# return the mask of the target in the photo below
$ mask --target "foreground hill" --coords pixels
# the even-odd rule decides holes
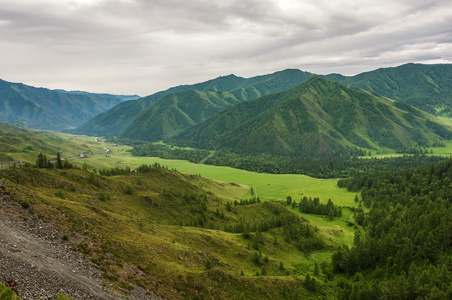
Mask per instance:
[[[263,95],[288,89],[306,80],[312,74],[298,70],[286,70],[275,73],[246,79],[232,75],[221,77],[198,84],[178,86],[143,98],[138,101],[122,103],[108,111],[97,116],[72,132],[80,134],[131,137],[145,140],[154,141],[172,136],[183,130],[201,122],[216,113],[239,102],[256,98]]]
[[[325,282],[305,276],[312,273],[310,265],[300,264],[311,250],[329,248],[331,243],[320,236],[315,227],[292,211],[275,203],[260,203],[255,199],[245,205],[233,204],[232,200],[217,198],[211,190],[243,189],[236,184],[216,183],[198,176],[187,176],[155,166],[141,166],[136,173],[129,172],[122,176],[106,177],[87,171],[67,169],[61,170],[29,168],[14,168],[1,171],[0,210],[9,212],[12,218],[36,224],[41,220],[53,225],[60,230],[52,234],[54,243],[68,244],[91,259],[101,270],[106,284],[121,293],[128,294],[140,287],[151,294],[167,299],[199,298],[210,299],[258,299],[317,298],[331,291]],[[0,267],[3,276],[8,277],[18,270],[13,268],[4,270]],[[47,287],[43,286],[37,292],[53,299]],[[36,272],[46,275],[46,266],[37,264]],[[79,298],[63,288],[67,296]]]
[[[431,114],[439,115],[452,116],[452,64],[446,64],[428,65],[411,63],[392,68],[382,68],[372,71],[359,74],[355,76],[346,76],[335,74],[324,76],[324,78],[363,89],[388,98],[407,103]]]
[[[100,113],[105,111],[126,100],[138,99],[138,96],[120,96],[105,94],[95,94],[83,92],[68,92],[61,90],[51,90],[43,88],[37,88],[19,83],[13,83],[0,80],[0,122],[4,122],[13,123],[32,128],[41,129],[56,130],[71,129],[79,126]]]
[[[209,149],[220,149],[240,153],[264,153],[277,155],[342,153],[351,154],[358,147],[373,149],[384,147],[395,149],[419,145],[426,145],[439,140],[452,137],[452,131],[432,121],[427,114],[404,103],[395,103],[390,100],[375,96],[367,92],[355,89],[314,76],[304,83],[286,91],[261,97],[257,99],[241,103],[218,114],[206,121],[170,139],[171,143],[182,146],[188,146]]]

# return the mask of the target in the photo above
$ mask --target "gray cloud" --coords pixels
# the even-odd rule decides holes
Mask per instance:
[[[223,1],[193,0],[15,0],[0,0],[0,62],[2,79],[52,88],[79,89],[98,92],[149,94],[179,84],[193,83],[232,73],[246,77],[272,72],[287,68],[298,68],[312,72],[353,74],[381,67],[393,66],[408,62],[451,62],[452,44],[452,3],[448,0],[427,1],[413,0],[383,0],[378,2],[369,0],[312,1],[282,0],[227,0]]]

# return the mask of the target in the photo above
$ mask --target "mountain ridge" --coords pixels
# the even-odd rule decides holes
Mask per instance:
[[[150,119],[143,116],[143,111],[146,110],[149,115],[156,115],[155,109],[159,109],[158,101],[167,101],[167,95],[175,95],[180,98],[180,102],[188,102],[193,101],[201,105],[197,109],[202,110],[211,107],[202,105],[199,97],[190,98],[189,90],[194,90],[205,94],[215,98],[220,102],[232,104],[251,99],[267,94],[284,90],[295,85],[311,76],[311,73],[304,72],[299,70],[290,69],[270,74],[253,77],[247,79],[233,75],[223,76],[204,82],[192,85],[184,85],[176,87],[142,98],[135,102],[130,102],[114,108],[97,116],[73,131],[73,133],[95,135],[107,135],[128,137],[131,130],[135,131],[142,127],[143,133],[137,134],[140,139],[151,140],[156,140],[174,135],[174,131],[167,129],[167,134],[154,136],[152,135],[154,131],[151,128],[162,125],[154,124],[150,124],[150,128],[143,128],[140,123],[134,121],[139,114],[141,119]],[[196,124],[211,116],[208,112],[205,118],[199,121],[189,121],[193,116],[189,113],[188,117],[183,119],[182,128],[188,128],[187,124],[191,123]],[[176,105],[173,109],[173,111],[181,112],[180,107]],[[215,112],[219,112],[225,105],[220,105],[220,107],[215,109]],[[185,93],[189,96],[184,98],[181,96]],[[185,115],[188,112],[182,110]],[[173,116],[167,116],[170,120]],[[158,132],[166,131],[162,129]]]
[[[374,96],[368,92],[348,87],[336,82],[331,82],[318,76],[313,76],[303,83],[284,92],[273,94],[241,103],[224,111],[204,122],[168,140],[171,144],[209,149],[219,149],[231,151],[235,153],[245,153],[282,155],[336,153],[351,153],[353,148],[360,147],[371,149],[382,147],[396,148],[409,147],[414,144],[424,145],[436,140],[452,136],[450,130],[440,136],[431,133],[432,127],[442,126],[430,120],[427,114],[412,108],[417,114],[396,107],[391,100]]]
[[[192,122],[190,116],[181,118],[183,124],[166,126],[160,121],[166,116],[159,116],[161,129],[154,135],[156,124],[151,124],[150,117],[156,113],[151,107],[167,95],[180,93],[189,90],[196,90],[202,92],[227,92],[237,99],[236,103],[251,100],[269,94],[283,91],[302,83],[315,74],[301,71],[297,69],[287,69],[270,74],[247,78],[243,78],[232,74],[192,85],[181,85],[143,98],[138,102],[124,104],[97,116],[75,130],[74,133],[94,135],[105,135],[125,137],[131,132],[140,139],[151,141],[168,138],[173,135],[179,133],[180,129],[187,129],[189,124],[194,125],[200,122]],[[436,65],[407,64],[392,68],[382,68],[352,76],[345,76],[338,74],[316,75],[326,79],[369,91],[375,95],[381,95],[398,101],[399,106],[403,103],[412,104],[416,107],[433,114],[448,114],[448,105],[452,106],[452,100],[447,91],[452,90],[452,83],[447,78],[448,70],[452,69],[452,65]],[[435,100],[425,82],[425,73],[435,72],[439,74],[428,78],[436,78],[435,82],[441,89],[443,97]],[[395,91],[387,90],[388,83],[395,73],[400,75],[398,82],[394,87]],[[413,85],[416,85],[415,99],[409,97],[410,91],[414,89]],[[179,94],[180,101],[197,102],[189,97],[182,99]],[[182,112],[177,106],[172,108],[178,114]],[[428,103],[433,103],[437,106],[442,105],[438,110]],[[139,123],[147,119],[146,126]],[[402,76],[411,72],[416,71],[410,76]],[[202,110],[206,108],[199,105],[198,109]],[[167,116],[168,119],[174,119],[174,116]],[[148,117],[143,116],[147,110]],[[141,119],[136,119],[139,114]],[[166,132],[163,136],[160,132]],[[425,99],[426,105],[422,104]]]
[[[38,88],[19,83],[14,83],[6,81],[0,79],[0,122],[4,122],[13,123],[24,126],[37,129],[58,130],[71,129],[81,125],[96,115],[113,107],[117,104],[129,99],[135,99],[135,96],[119,96],[107,94],[98,94],[76,91],[51,90],[46,88]]]

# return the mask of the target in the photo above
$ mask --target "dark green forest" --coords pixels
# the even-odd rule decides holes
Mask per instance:
[[[412,168],[441,161],[447,158],[440,156],[414,155],[405,155],[400,157],[382,158],[368,158],[364,159],[356,156],[326,154],[313,156],[297,156],[253,155],[239,154],[222,151],[217,151],[211,152],[207,150],[176,148],[161,144],[157,144],[120,140],[134,146],[131,152],[133,156],[140,156],[159,157],[167,159],[181,159],[196,163],[202,162],[206,164],[221,166],[227,166],[244,170],[263,173],[284,174],[303,174],[318,178],[343,178],[375,171],[393,171],[406,168]],[[355,155],[366,155],[365,151],[356,151]],[[116,138],[114,141],[121,141]]]
[[[452,160],[415,169],[403,170],[392,172],[381,172],[365,174],[353,178],[340,180],[337,185],[350,190],[361,189],[363,204],[371,209],[363,220],[362,225],[366,232],[366,239],[355,238],[355,247],[350,249],[344,247],[333,254],[333,269],[338,274],[345,274],[350,280],[339,279],[337,299],[452,299],[452,173]]]

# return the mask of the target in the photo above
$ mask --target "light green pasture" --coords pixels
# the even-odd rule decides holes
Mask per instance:
[[[206,165],[193,163],[181,160],[172,160],[153,157],[134,157],[128,152],[122,152],[123,146],[110,148],[114,153],[102,155],[93,155],[81,160],[97,168],[109,168],[130,166],[132,169],[143,164],[151,164],[158,163],[166,166],[170,169],[177,169],[179,172],[189,174],[198,174],[204,177],[215,180],[243,184],[256,188],[257,194],[261,200],[270,200],[285,199],[288,195],[298,202],[303,196],[312,197],[319,197],[322,202],[327,202],[330,198],[336,205],[351,206],[355,206],[354,200],[355,194],[339,188],[336,179],[318,179],[303,175],[279,174],[272,174],[258,173],[235,169],[228,167]],[[244,197],[251,196],[251,192],[247,192]]]

